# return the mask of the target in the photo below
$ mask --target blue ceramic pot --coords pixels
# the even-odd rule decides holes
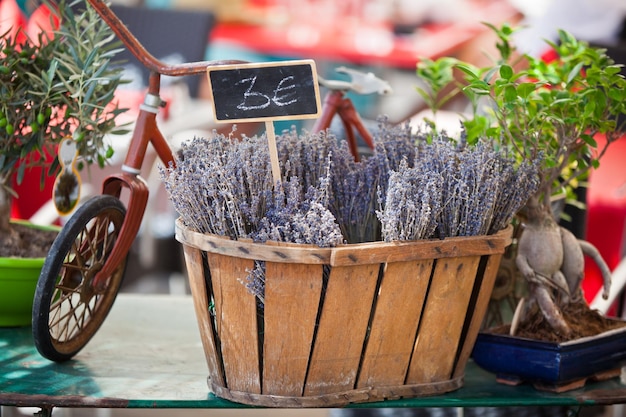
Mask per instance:
[[[573,381],[582,380],[607,371],[620,368],[626,359],[626,326],[596,335],[562,343],[549,342],[489,333],[479,333],[472,354],[475,363],[484,369],[495,374],[500,380],[513,382],[522,381],[543,385],[563,386]]]

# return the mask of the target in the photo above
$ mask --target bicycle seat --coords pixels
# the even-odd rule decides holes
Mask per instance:
[[[332,80],[327,80],[318,76],[318,80],[321,85],[332,90],[350,90],[362,95],[377,93],[381,95],[385,95],[392,92],[391,86],[385,81],[379,78],[371,72],[364,72],[342,66],[335,69],[337,72],[344,73],[350,77],[350,81]]]

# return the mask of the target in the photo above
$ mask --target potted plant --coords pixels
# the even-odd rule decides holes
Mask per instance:
[[[347,146],[328,133],[285,132],[276,138],[281,181],[274,182],[266,137],[255,137],[234,141],[222,135],[188,141],[177,154],[175,164],[162,168],[162,178],[177,213],[176,237],[183,245],[196,312],[209,368],[210,390],[222,398],[250,404],[286,407],[338,406],[401,396],[412,397],[448,392],[461,386],[466,362],[486,308],[500,258],[510,240],[509,218],[538,186],[535,164],[514,160],[507,151],[495,149],[488,144],[460,144],[443,135],[414,134],[408,125],[391,127],[382,120],[373,154],[356,163]],[[448,326],[440,326],[442,314],[447,317]]]
[[[618,117],[626,113],[626,81],[620,73],[620,67],[601,49],[592,47],[561,30],[559,44],[551,44],[557,56],[551,63],[531,56],[518,54],[510,40],[514,30],[506,25],[500,28],[492,27],[498,38],[499,59],[491,66],[480,68],[449,58],[419,63],[417,73],[430,88],[419,90],[435,111],[456,90],[445,87],[450,83],[467,96],[473,112],[463,122],[469,141],[486,137],[499,146],[514,150],[520,160],[540,161],[540,186],[518,213],[522,225],[516,247],[515,266],[527,284],[527,296],[520,301],[511,327],[507,332],[533,339],[545,337],[536,333],[538,323],[551,337],[550,353],[540,358],[528,353],[531,349],[527,345],[516,351],[517,361],[503,353],[508,349],[502,346],[491,349],[479,340],[474,357],[478,363],[506,377],[516,377],[545,383],[557,389],[570,388],[573,380],[581,384],[588,375],[616,366],[623,355],[618,354],[604,361],[593,361],[599,367],[591,369],[580,364],[587,361],[578,355],[572,364],[564,359],[574,340],[592,336],[599,331],[588,319],[603,324],[601,331],[621,327],[623,323],[604,319],[590,309],[584,299],[580,285],[584,274],[584,255],[588,255],[603,271],[605,297],[610,289],[610,271],[595,248],[587,242],[577,240],[571,232],[558,225],[559,209],[555,201],[574,201],[574,189],[581,185],[591,169],[597,166],[610,145],[624,135],[624,124],[618,124]],[[523,356],[536,362],[562,361],[561,365],[545,364],[556,372],[533,375],[528,362],[518,359]],[[594,357],[603,356],[594,341],[591,350]],[[617,351],[624,351],[624,336],[616,336],[622,340]],[[605,137],[600,146],[596,140],[599,134]],[[609,334],[609,343],[615,344],[615,335]],[[505,367],[496,370],[493,365],[496,361]],[[453,70],[458,70],[461,76],[454,78]]]
[[[112,32],[89,6],[81,12],[74,12],[72,5],[62,2],[55,7],[49,4],[42,5],[50,10],[50,26],[54,27],[58,22],[58,28],[50,32],[42,30],[36,39],[28,38],[23,28],[13,28],[0,39],[0,264],[12,268],[0,273],[2,280],[0,325],[22,325],[30,323],[33,293],[44,258],[56,232],[50,230],[45,238],[40,229],[35,230],[22,224],[10,221],[12,199],[18,197],[13,186],[20,183],[32,167],[43,166],[41,184],[49,176],[57,175],[63,164],[56,155],[57,145],[66,138],[73,138],[79,159],[79,168],[94,163],[103,166],[114,150],[102,140],[106,133],[116,133],[116,117],[123,111],[114,103],[114,92],[121,81],[121,70],[110,65],[116,53]],[[32,271],[29,278],[21,277],[24,270]],[[21,314],[11,311],[5,309],[20,308]],[[43,239],[37,250],[34,245]]]

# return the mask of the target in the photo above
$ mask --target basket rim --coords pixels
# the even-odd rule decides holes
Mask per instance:
[[[435,239],[411,241],[371,242],[352,244],[345,244],[330,248],[321,248],[312,244],[301,244],[270,241],[263,243],[254,242],[250,239],[234,240],[224,236],[200,233],[187,228],[179,217],[175,223],[175,238],[182,244],[207,252],[247,259],[284,263],[317,264],[326,264],[332,266],[345,266],[455,257],[501,254],[512,241],[513,226],[510,225],[493,235],[488,235],[446,238],[442,240]]]
[[[428,383],[408,384],[397,386],[372,386],[339,392],[310,396],[286,396],[266,394],[260,394],[231,390],[215,382],[209,377],[206,382],[209,388],[216,396],[227,400],[249,405],[269,407],[296,408],[343,407],[352,404],[377,402],[392,399],[421,397],[439,395],[459,389],[464,385],[465,378],[464,374],[447,380],[437,381]]]

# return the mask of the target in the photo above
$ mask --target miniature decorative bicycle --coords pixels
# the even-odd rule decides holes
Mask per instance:
[[[158,127],[156,117],[164,102],[160,96],[161,76],[183,76],[206,73],[209,67],[244,64],[240,61],[212,61],[167,65],[153,57],[139,42],[102,0],[87,0],[140,62],[150,70],[149,86],[139,113],[121,172],[107,177],[102,186],[102,194],[91,198],[81,205],[62,228],[52,246],[43,266],[36,290],[33,309],[33,334],[36,347],[42,356],[57,362],[69,360],[85,346],[98,330],[112,307],[124,275],[129,250],[137,235],[148,201],[148,186],[139,174],[149,145],[153,146],[160,160],[166,165],[174,162],[173,152]],[[387,93],[390,89],[386,83],[370,74],[350,73],[353,82],[319,81],[331,90],[316,130],[328,129],[332,117],[338,113],[347,129],[351,147],[356,151],[356,142],[352,133],[352,126],[358,130],[370,147],[374,144],[349,100],[343,96],[346,91]],[[125,205],[120,198],[124,190]]]

